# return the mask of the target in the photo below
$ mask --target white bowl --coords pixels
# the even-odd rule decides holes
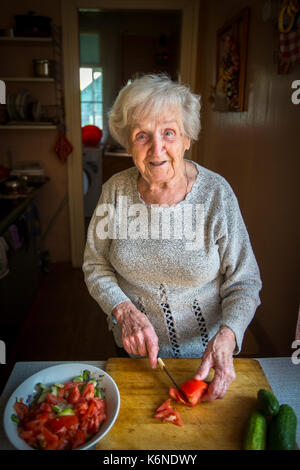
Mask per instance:
[[[42,383],[46,385],[50,385],[58,382],[60,383],[68,381],[81,374],[86,369],[96,376],[103,375],[101,385],[105,390],[105,394],[107,409],[107,420],[102,424],[98,433],[89,441],[75,450],[85,450],[93,446],[107,434],[112,427],[116,420],[120,409],[120,396],[118,388],[115,382],[106,372],[101,369],[85,363],[67,363],[54,366],[44,369],[25,380],[14,392],[8,401],[4,411],[4,428],[7,436],[13,446],[20,450],[34,450],[34,448],[28,445],[24,440],[19,437],[17,426],[11,419],[11,415],[16,413],[13,407],[16,400],[22,398],[25,404],[29,395],[36,393],[35,387],[37,383]]]

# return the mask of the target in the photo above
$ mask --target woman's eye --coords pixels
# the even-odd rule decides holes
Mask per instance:
[[[145,140],[147,138],[146,134],[139,134],[136,136],[136,140],[141,141]]]
[[[166,132],[165,130],[165,134],[167,137],[171,137],[175,135],[173,131],[171,130],[167,130]]]

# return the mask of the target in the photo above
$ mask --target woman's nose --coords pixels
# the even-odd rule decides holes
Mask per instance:
[[[163,141],[161,137],[159,136],[153,136],[152,138],[150,151],[153,156],[159,156],[161,153],[163,149]]]

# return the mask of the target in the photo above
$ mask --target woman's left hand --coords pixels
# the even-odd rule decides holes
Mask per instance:
[[[203,356],[201,365],[194,377],[199,380],[205,380],[207,377],[211,368],[214,368],[215,373],[212,381],[209,385],[207,391],[200,401],[212,401],[219,398],[223,398],[230,384],[236,378],[233,362],[233,354],[236,344],[235,334],[233,332],[228,326],[222,326],[218,332],[209,342]]]

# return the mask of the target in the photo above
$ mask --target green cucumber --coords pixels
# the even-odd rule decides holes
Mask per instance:
[[[71,408],[65,408],[56,414],[58,414],[58,416],[64,416],[75,415],[75,413],[73,409]]]
[[[37,404],[39,404],[43,402],[46,398],[47,392],[47,390],[43,390],[40,394],[37,400]]]
[[[58,387],[54,385],[52,387],[51,385],[50,394],[51,394],[57,397],[58,395]]]
[[[267,430],[267,420],[265,415],[258,410],[253,410],[248,421],[244,437],[243,450],[266,450]]]
[[[18,424],[20,423],[20,419],[19,418],[16,414],[12,414],[11,416],[11,420],[15,423]]]
[[[279,407],[280,407],[279,403],[276,397],[268,390],[264,389],[260,389],[257,394],[258,401],[261,408],[263,412],[266,416],[276,416],[279,411]]]
[[[82,382],[84,381],[83,376],[77,376],[73,378],[72,382]]]
[[[84,369],[82,376],[83,374],[83,378],[85,382],[86,381],[87,382],[90,378],[90,371],[86,369],[85,371]]]
[[[297,418],[293,409],[293,408],[286,404],[282,404],[277,415],[273,417],[270,423],[269,427],[268,448],[271,450],[296,450],[296,440]]]

